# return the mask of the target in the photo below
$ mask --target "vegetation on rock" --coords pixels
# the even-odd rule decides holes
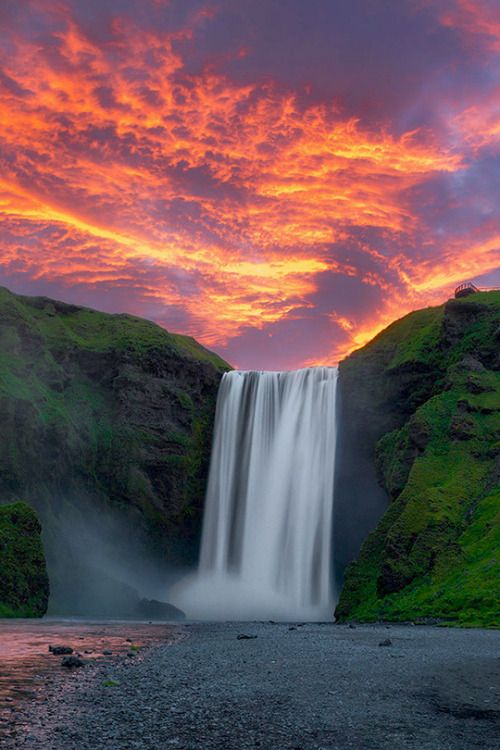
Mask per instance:
[[[365,347],[352,355],[341,365],[341,379],[364,377],[369,369],[374,382],[372,408],[378,416],[378,432],[374,453],[380,481],[391,502],[375,531],[368,536],[356,561],[349,564],[336,613],[337,620],[416,620],[430,617],[461,626],[499,626],[500,590],[498,576],[498,552],[500,548],[500,292],[489,292],[447,302],[444,306],[415,312],[390,326]]]
[[[18,502],[0,507],[0,617],[42,617],[46,612],[49,595],[49,583],[41,537],[41,526],[34,511],[24,503]]]
[[[151,322],[127,315],[111,315],[43,298],[21,297],[0,287],[0,496],[5,503],[21,497],[36,508],[42,522],[55,610],[86,614],[95,597],[94,583],[112,589],[114,579],[137,585],[124,574],[127,563],[132,570],[137,561],[184,563],[191,561],[196,553],[218,385],[222,374],[230,366],[191,338],[170,333]]]

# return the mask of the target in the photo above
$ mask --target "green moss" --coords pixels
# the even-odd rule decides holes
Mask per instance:
[[[169,333],[163,328],[149,321],[126,314],[111,315],[94,310],[69,305],[45,298],[32,298],[15,295],[0,286],[0,316],[5,320],[16,320],[17,325],[16,330],[8,330],[2,334],[12,341],[17,340],[29,329],[31,336],[38,334],[48,345],[50,350],[56,354],[67,350],[70,346],[96,352],[115,351],[128,351],[136,354],[145,353],[159,349],[169,349],[172,353],[201,362],[207,362],[224,372],[229,367],[221,358],[198,343],[192,337]],[[19,358],[19,363],[24,364],[24,358]]]
[[[193,400],[191,396],[187,393],[183,391],[180,391],[176,394],[180,404],[184,409],[189,410],[193,410],[194,406]]]
[[[393,501],[377,528],[366,541],[357,560],[348,567],[337,611],[338,620],[414,620],[424,617],[441,618],[445,623],[463,626],[499,626],[500,584],[495,572],[500,539],[499,490],[500,381],[497,356],[500,315],[500,293],[488,293],[450,303],[445,307],[414,314],[392,326],[367,347],[367,356],[374,356],[373,349],[390,347],[394,352],[388,368],[419,362],[414,370],[431,374],[432,389],[411,414],[403,426],[384,435],[377,444],[377,463],[382,483]]]
[[[0,617],[39,617],[46,613],[49,591],[49,587],[44,554],[40,535],[41,527],[34,511],[23,503],[18,502],[0,507]]]
[[[186,455],[186,496],[191,501],[186,503],[185,510],[189,516],[193,518],[193,507],[201,511],[209,465],[215,408],[215,393],[205,401],[204,408],[193,422],[192,431]]]
[[[431,362],[436,362],[438,355],[436,348],[440,335],[443,316],[443,307],[438,307],[419,311],[410,315],[394,324],[391,334],[395,335],[398,342],[388,368],[397,368],[407,363],[421,362],[427,365]]]
[[[219,378],[230,366],[191,338],[173,334],[148,321],[126,315],[111,315],[42,298],[22,297],[0,287],[0,495],[7,501],[21,496],[36,507],[43,521],[51,577],[63,579],[72,540],[67,540],[65,518],[82,517],[84,525],[96,517],[122,519],[124,528],[132,528],[137,553],[184,564],[196,554],[196,543],[207,468],[211,434],[200,434],[200,429],[211,430]],[[69,566],[65,588],[73,586]],[[69,593],[57,594],[58,602]]]

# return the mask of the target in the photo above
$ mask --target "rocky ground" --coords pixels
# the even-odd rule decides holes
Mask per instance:
[[[139,653],[65,672],[44,687],[39,698],[18,708],[16,726],[3,740],[2,747],[41,750],[167,750],[223,749],[324,750],[401,750],[491,750],[500,746],[498,671],[499,632],[407,626],[357,626],[323,624],[224,623],[183,625],[184,637],[168,645],[153,646]]]

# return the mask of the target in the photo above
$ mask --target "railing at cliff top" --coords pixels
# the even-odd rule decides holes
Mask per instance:
[[[500,290],[500,287],[478,287],[471,282],[464,282],[456,288],[454,293],[455,297],[460,297],[479,292],[486,291],[496,291]]]

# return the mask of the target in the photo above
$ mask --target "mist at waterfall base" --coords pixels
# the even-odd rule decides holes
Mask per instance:
[[[231,372],[224,375],[219,389],[212,454],[205,508],[199,566],[197,573],[182,581],[169,592],[169,599],[192,619],[225,620],[252,620],[259,619],[320,621],[332,619],[335,596],[332,571],[332,529],[336,431],[336,368],[320,367],[287,372]]]

